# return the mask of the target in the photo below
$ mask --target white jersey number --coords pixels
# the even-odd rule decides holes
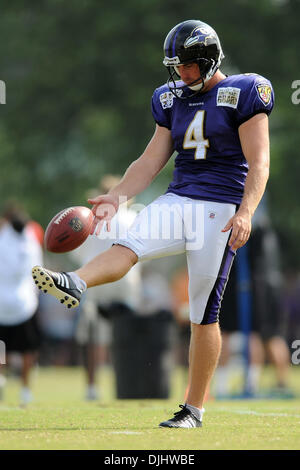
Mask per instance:
[[[194,118],[188,127],[184,137],[183,146],[184,149],[191,149],[195,148],[195,159],[205,159],[206,157],[207,148],[209,148],[209,140],[204,138],[204,127],[205,111],[201,110],[196,113]]]

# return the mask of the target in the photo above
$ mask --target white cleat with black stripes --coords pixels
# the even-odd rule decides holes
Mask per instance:
[[[159,427],[180,428],[192,428],[201,427],[202,425],[202,421],[201,421],[196,417],[193,414],[185,405],[180,405],[178,406],[182,409],[179,411],[174,413],[174,417],[166,421],[159,424]]]
[[[32,270],[32,276],[35,283],[39,289],[43,292],[51,295],[58,299],[61,303],[65,304],[69,308],[78,307],[80,302],[81,296],[83,291],[79,288],[76,285],[68,274],[64,272],[53,272],[44,268],[40,266],[35,266]]]

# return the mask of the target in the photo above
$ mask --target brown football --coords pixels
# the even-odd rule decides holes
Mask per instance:
[[[87,238],[90,233],[90,231],[94,217],[92,212],[89,208],[81,206],[77,206],[64,209],[54,216],[48,225],[45,233],[44,242],[44,246],[48,251],[56,253],[65,253],[73,250],[82,244]]]

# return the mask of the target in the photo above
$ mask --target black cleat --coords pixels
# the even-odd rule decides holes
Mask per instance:
[[[202,421],[195,417],[191,411],[185,406],[187,405],[180,405],[178,406],[182,409],[179,411],[174,413],[174,417],[170,419],[159,424],[159,427],[180,428],[192,428],[201,427],[202,425]]]
[[[64,272],[53,272],[46,269],[40,266],[35,266],[32,270],[32,275],[38,288],[49,294],[53,296],[57,299],[63,304],[68,299],[68,308],[73,308],[79,306],[80,301],[83,290],[79,289],[68,274]]]

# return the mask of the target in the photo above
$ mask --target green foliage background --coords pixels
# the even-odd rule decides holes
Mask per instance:
[[[270,208],[273,222],[281,235],[286,263],[300,264],[300,250],[298,243],[300,232],[300,209],[298,192],[300,168],[299,105],[294,105],[291,100],[293,80],[300,79],[298,46],[300,41],[299,25],[300,0],[232,0],[228,2],[217,0],[202,1],[154,0],[112,0],[108,3],[101,0],[68,0],[13,1],[2,0],[0,22],[0,79],[6,82],[7,104],[0,106],[0,125],[1,205],[11,196],[22,200],[31,215],[45,227],[50,218],[61,209],[70,205],[86,204],[86,190],[97,186],[101,176],[108,172],[122,173],[143,150],[154,129],[150,108],[151,96],[154,88],[165,82],[167,76],[162,63],[162,46],[166,33],[177,23],[185,19],[196,18],[209,23],[218,31],[226,57],[222,70],[227,73],[256,72],[272,80],[276,95],[276,106],[270,118],[272,153],[271,177],[268,187]],[[143,203],[165,189],[173,171],[171,162],[158,178],[150,190],[140,197]]]

